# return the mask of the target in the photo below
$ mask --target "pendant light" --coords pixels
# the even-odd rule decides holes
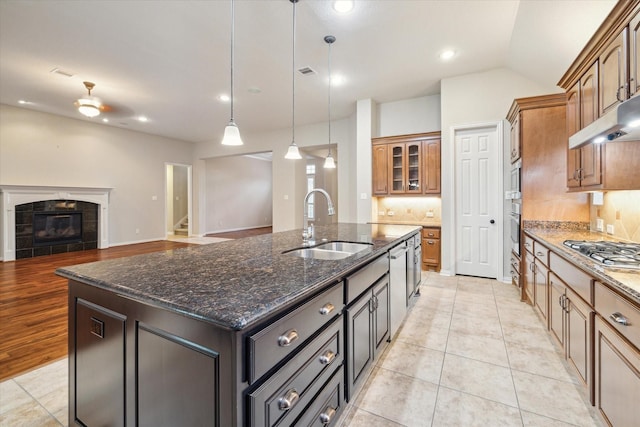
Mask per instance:
[[[102,105],[100,99],[91,95],[91,91],[95,86],[95,84],[91,82],[85,81],[83,83],[86,89],[87,89],[88,95],[76,100],[75,104],[77,107],[79,112],[85,116],[91,118],[95,117],[100,115],[100,109]]]
[[[285,159],[302,159],[297,145],[295,142],[295,52],[296,30],[296,4],[299,0],[290,0],[293,5],[293,24],[292,49],[293,53],[292,80],[292,141],[285,156]]]
[[[324,168],[331,169],[336,169],[335,161],[332,155],[331,146],[331,77],[331,45],[335,42],[336,38],[331,35],[327,35],[329,36],[325,36],[324,40],[328,45],[328,73],[329,77],[328,92],[328,125],[329,147],[329,151],[324,163]]]
[[[243,142],[240,136],[239,130],[234,120],[234,35],[235,31],[234,8],[234,0],[231,0],[231,68],[230,66],[231,76],[230,83],[231,81],[230,100],[230,109],[231,113],[230,120],[225,129],[223,139],[221,143],[223,145],[227,145],[236,146],[243,145]]]

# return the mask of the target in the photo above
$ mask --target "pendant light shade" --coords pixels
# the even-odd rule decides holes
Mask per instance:
[[[295,59],[296,25],[296,4],[299,0],[290,0],[293,5],[293,20],[292,43],[292,56],[293,60],[292,69],[292,141],[285,156],[285,159],[302,159],[297,145],[295,142]]]
[[[100,99],[91,95],[91,91],[95,86],[95,84],[91,82],[85,81],[83,83],[86,89],[87,89],[88,95],[78,99],[75,103],[80,113],[85,116],[91,118],[98,116],[101,112],[100,109],[102,104]]]
[[[328,154],[325,160],[324,168],[331,169],[336,169],[335,161],[332,155],[331,146],[331,45],[335,42],[336,38],[333,36],[329,35],[324,38],[324,40],[328,45],[328,74],[329,78],[328,83],[328,126],[329,148]]]
[[[221,144],[224,145],[230,145],[234,146],[243,145],[239,130],[234,120],[234,35],[235,31],[234,6],[234,0],[231,0],[231,59],[230,64],[231,76],[230,80],[231,84],[230,97],[230,105],[231,115],[230,120],[225,129],[224,135]]]

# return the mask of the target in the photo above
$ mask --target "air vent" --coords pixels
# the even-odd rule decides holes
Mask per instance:
[[[303,67],[299,69],[297,71],[303,75],[310,75],[317,74],[316,71],[309,67]]]
[[[72,77],[76,74],[72,73],[74,72],[66,71],[56,67],[50,71],[50,73],[56,74],[67,77]]]

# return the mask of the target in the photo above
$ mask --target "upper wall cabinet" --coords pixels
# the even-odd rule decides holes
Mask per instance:
[[[375,138],[372,141],[372,191],[374,196],[436,194],[440,194],[440,131],[431,133]]]
[[[640,0],[619,1],[557,85],[565,89],[567,97],[567,138],[582,129],[613,109],[622,102],[639,93],[639,71],[640,43],[638,38],[640,31]],[[640,144],[634,141],[616,141],[602,145],[592,143],[567,151],[567,186],[570,191],[599,190],[623,190],[640,188],[640,174],[636,173],[640,166]]]

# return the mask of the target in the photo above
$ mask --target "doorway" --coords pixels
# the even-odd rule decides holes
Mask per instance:
[[[503,254],[503,205],[502,201],[503,183],[502,177],[503,125],[499,122],[491,124],[457,127],[453,130],[455,149],[455,270],[456,274],[490,278],[502,277]]]
[[[168,236],[172,235],[188,237],[192,235],[192,166],[179,164],[165,163],[165,198],[166,202],[165,211],[165,234]]]

